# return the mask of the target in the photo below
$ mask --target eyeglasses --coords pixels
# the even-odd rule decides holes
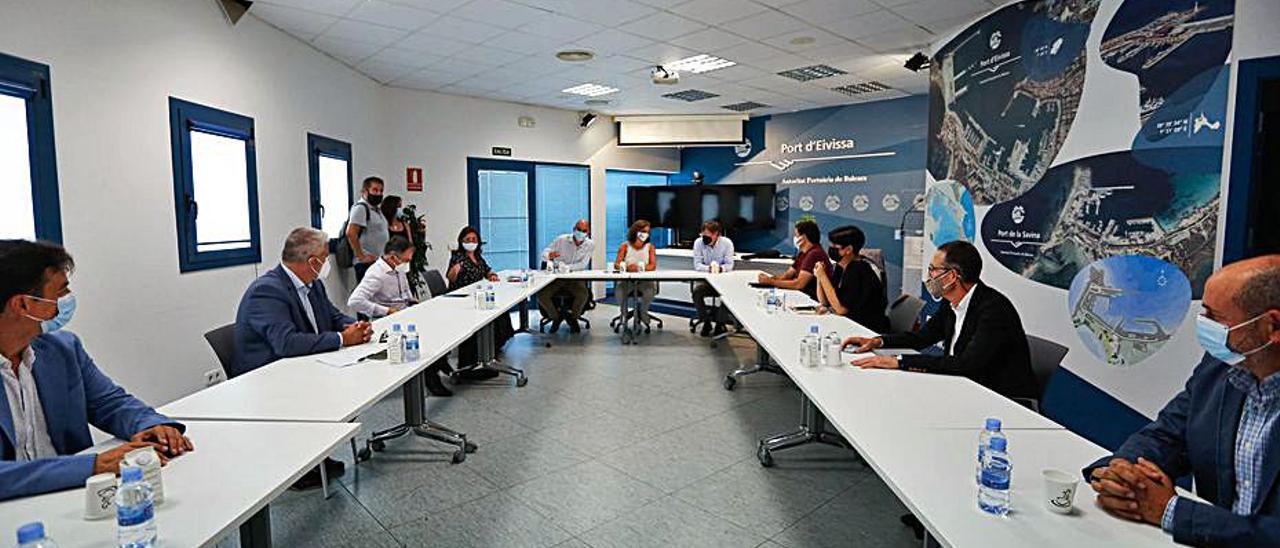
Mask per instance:
[[[930,265],[927,270],[930,275],[935,273],[942,272],[944,273],[951,270],[951,268],[944,266],[938,267]]]

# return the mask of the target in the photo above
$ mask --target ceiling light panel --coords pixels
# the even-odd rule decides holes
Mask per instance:
[[[718,94],[712,93],[706,91],[694,89],[691,89],[678,92],[663,94],[661,97],[689,102],[699,101],[720,96]]]
[[[806,82],[830,77],[834,76],[847,74],[845,71],[823,64],[797,68],[776,73],[781,76],[802,82]]]
[[[592,83],[586,83],[561,90],[564,93],[572,94],[590,97],[594,97],[611,94],[619,91],[618,88]]]
[[[753,101],[746,101],[744,102],[724,105],[720,108],[737,112],[744,112],[756,109],[770,107],[768,105]]]
[[[733,66],[737,64],[736,62],[707,54],[698,55],[684,58],[664,66],[668,69],[695,74],[699,74]]]
[[[878,81],[872,81],[850,84],[837,87],[831,89],[836,92],[849,96],[855,96],[863,94],[872,93],[889,90],[890,87]]]

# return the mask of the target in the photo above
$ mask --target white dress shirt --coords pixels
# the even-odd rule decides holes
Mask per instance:
[[[977,287],[976,285],[969,289],[965,296],[957,303],[951,306],[956,318],[954,329],[949,346],[949,355],[955,355],[955,341],[962,329],[965,321],[971,298]]]
[[[715,244],[709,246],[703,243],[700,237],[694,241],[693,247],[694,269],[700,272],[709,272],[711,263],[720,263],[720,272],[731,272],[734,265],[734,244],[728,237],[720,236]]]
[[[574,242],[572,234],[565,234],[556,238],[543,250],[541,258],[549,263],[553,260],[549,256],[552,251],[559,254],[555,260],[568,266],[569,271],[582,271],[588,269],[594,249],[594,242],[589,238],[584,239],[580,244]]]
[[[381,256],[370,267],[361,281],[351,294],[347,304],[352,309],[372,317],[379,317],[388,315],[392,307],[402,310],[408,307],[414,300],[406,274],[397,271]]]
[[[23,461],[57,456],[57,452],[51,441],[39,395],[32,371],[34,360],[34,351],[29,345],[23,353],[16,376],[11,363],[5,357],[0,357],[0,378],[2,378],[16,437],[15,444],[16,460]]]
[[[311,328],[314,332],[319,333],[318,326],[312,305],[309,300],[310,286],[302,282],[300,278],[287,267],[282,267],[292,281],[306,315],[311,324]],[[342,333],[334,332],[338,339],[338,346],[342,347]]]

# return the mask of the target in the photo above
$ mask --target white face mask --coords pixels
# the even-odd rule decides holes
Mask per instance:
[[[462,245],[463,249],[469,252],[475,251],[478,247],[478,243],[474,242],[464,242]]]
[[[637,239],[641,242],[645,242],[648,240],[649,234],[648,232],[641,232],[637,233]]]
[[[313,257],[313,258],[308,260],[309,265],[318,278],[316,279],[323,279],[327,278],[331,271],[332,264],[330,262],[326,261],[323,262],[321,268],[317,271],[311,264],[312,259],[317,260],[319,259]]]
[[[793,237],[793,245],[798,249],[800,249],[802,244],[802,239],[800,236],[797,236]]]
[[[400,273],[405,274],[409,273],[411,264],[408,262],[402,262],[394,267],[395,271]]]

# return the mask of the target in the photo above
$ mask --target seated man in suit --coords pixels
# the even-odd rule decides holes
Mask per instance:
[[[368,322],[359,322],[339,312],[328,298],[322,279],[330,272],[328,238],[324,232],[310,227],[293,229],[287,238],[281,256],[281,263],[255,280],[246,291],[238,307],[235,331],[236,362],[233,371],[228,371],[229,377],[236,377],[283,358],[333,351],[343,347],[367,343],[372,337],[372,328]],[[294,484],[296,489],[319,487],[321,478],[316,469]],[[338,461],[326,459],[324,466],[331,477],[341,476],[345,467]]]
[[[857,346],[856,352],[863,353],[882,348],[907,348],[922,349],[943,341],[945,351],[939,356],[924,355],[872,356],[853,361],[854,365],[865,368],[888,368],[965,376],[1009,398],[1037,398],[1037,384],[1030,365],[1030,351],[1018,313],[1008,298],[980,281],[982,262],[978,250],[966,241],[954,241],[942,245],[932,257],[925,286],[932,297],[946,300],[949,306],[944,306],[917,332],[889,334],[874,338],[850,337],[844,341],[844,346]]]
[[[1280,446],[1275,427],[1280,414],[1280,304],[1280,254],[1240,261],[1225,267],[1206,281],[1203,297],[1204,314],[1198,318],[1197,335],[1207,355],[1194,370],[1183,391],[1176,395],[1151,424],[1131,436],[1113,455],[1096,461],[1082,471],[1098,495],[1098,504],[1117,517],[1158,525],[1179,544],[1214,546],[1280,546],[1280,494],[1275,483],[1280,471]],[[1188,474],[1194,476],[1197,493],[1207,504],[1176,495],[1172,479]]]
[[[123,457],[130,451],[147,446],[156,448],[162,462],[194,449],[184,434],[184,426],[163,416],[122,389],[99,370],[75,334],[62,329],[72,318],[77,305],[67,279],[75,263],[63,248],[53,244],[20,240],[0,240],[0,351],[0,377],[4,385],[0,399],[0,500],[80,487],[94,474],[117,472]],[[100,454],[76,454],[94,445],[88,425],[130,441]]]

